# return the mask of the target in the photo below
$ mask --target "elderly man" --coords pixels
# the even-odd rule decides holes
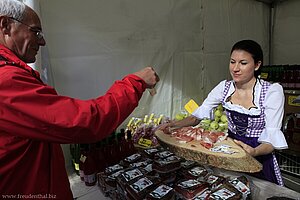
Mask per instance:
[[[38,72],[29,67],[26,63],[33,63],[40,46],[45,46],[45,40],[42,31],[41,23],[38,16],[31,8],[16,0],[0,0],[0,133],[0,199],[7,198],[13,199],[28,198],[37,198],[73,199],[64,163],[64,159],[60,143],[90,143],[98,141],[105,137],[120,125],[134,109],[146,88],[153,88],[159,79],[152,67],[147,67],[114,83],[104,96],[88,100],[81,100],[59,95],[53,88],[45,84],[41,80]]]

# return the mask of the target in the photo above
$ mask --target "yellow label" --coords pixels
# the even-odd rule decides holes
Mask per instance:
[[[78,172],[79,168],[79,164],[75,163],[75,170],[77,170]]]
[[[298,96],[289,95],[288,98],[288,105],[295,106],[300,106],[300,103],[293,103],[293,101],[299,96],[297,95]]]
[[[150,147],[152,145],[152,141],[148,139],[140,138],[138,142],[139,145],[146,147]]]
[[[268,77],[268,73],[264,72],[263,71],[260,75],[261,78],[263,79],[267,79]]]
[[[189,114],[191,114],[200,106],[192,99],[190,100],[189,101],[187,104],[186,103],[184,107]]]

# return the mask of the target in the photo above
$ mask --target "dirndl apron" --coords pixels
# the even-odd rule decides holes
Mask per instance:
[[[254,116],[249,115],[242,113],[237,112],[233,110],[225,109],[228,119],[228,136],[234,139],[239,140],[250,146],[254,148],[262,144],[257,141],[259,137],[265,127],[265,117],[263,103],[268,89],[271,83],[264,81],[262,86],[262,90],[260,96],[259,102],[261,109],[260,115]],[[263,166],[262,171],[255,173],[248,174],[249,175],[272,182],[277,184],[283,186],[283,183],[281,175],[279,166],[276,159],[274,152],[272,153],[255,157]],[[225,85],[225,91],[224,89],[222,104],[225,105],[225,98],[229,90],[230,86],[234,82],[227,81]]]

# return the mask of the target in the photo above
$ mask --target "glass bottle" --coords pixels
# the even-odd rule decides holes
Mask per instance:
[[[295,78],[296,76],[296,80],[295,83],[296,81],[295,88],[295,89],[300,90],[300,65],[297,65],[296,68],[295,75],[296,73]]]
[[[135,153],[136,152],[135,149],[134,144],[132,138],[132,134],[131,130],[127,130],[126,137],[126,143],[128,154],[129,155],[131,155]]]
[[[97,166],[93,156],[92,146],[90,145],[88,145],[87,152],[85,159],[81,162],[83,162],[83,166],[84,176],[85,185],[90,186],[92,186],[96,184],[96,180]]]
[[[73,151],[74,159],[74,169],[77,175],[79,175],[79,168],[80,152],[80,144],[74,144],[74,153]]]
[[[295,76],[294,71],[294,67],[292,64],[290,67],[289,65],[289,70],[287,71],[289,71],[288,75],[289,73],[288,78],[289,76],[288,87],[290,89],[294,89],[295,87],[295,78],[294,74]]]
[[[96,159],[97,171],[98,172],[104,171],[104,170],[106,167],[106,162],[104,148],[104,142],[102,141],[100,141],[96,143],[95,154]]]
[[[84,181],[84,171],[83,167],[85,159],[87,155],[87,144],[80,144],[80,152],[79,167],[79,175],[81,180]]]
[[[283,66],[283,71],[281,80],[281,84],[284,89],[287,89],[288,87],[288,66],[286,65]]]

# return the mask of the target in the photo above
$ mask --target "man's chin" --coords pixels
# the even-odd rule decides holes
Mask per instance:
[[[34,58],[30,59],[23,60],[27,63],[30,64],[30,63],[34,63],[36,60],[35,56]]]

